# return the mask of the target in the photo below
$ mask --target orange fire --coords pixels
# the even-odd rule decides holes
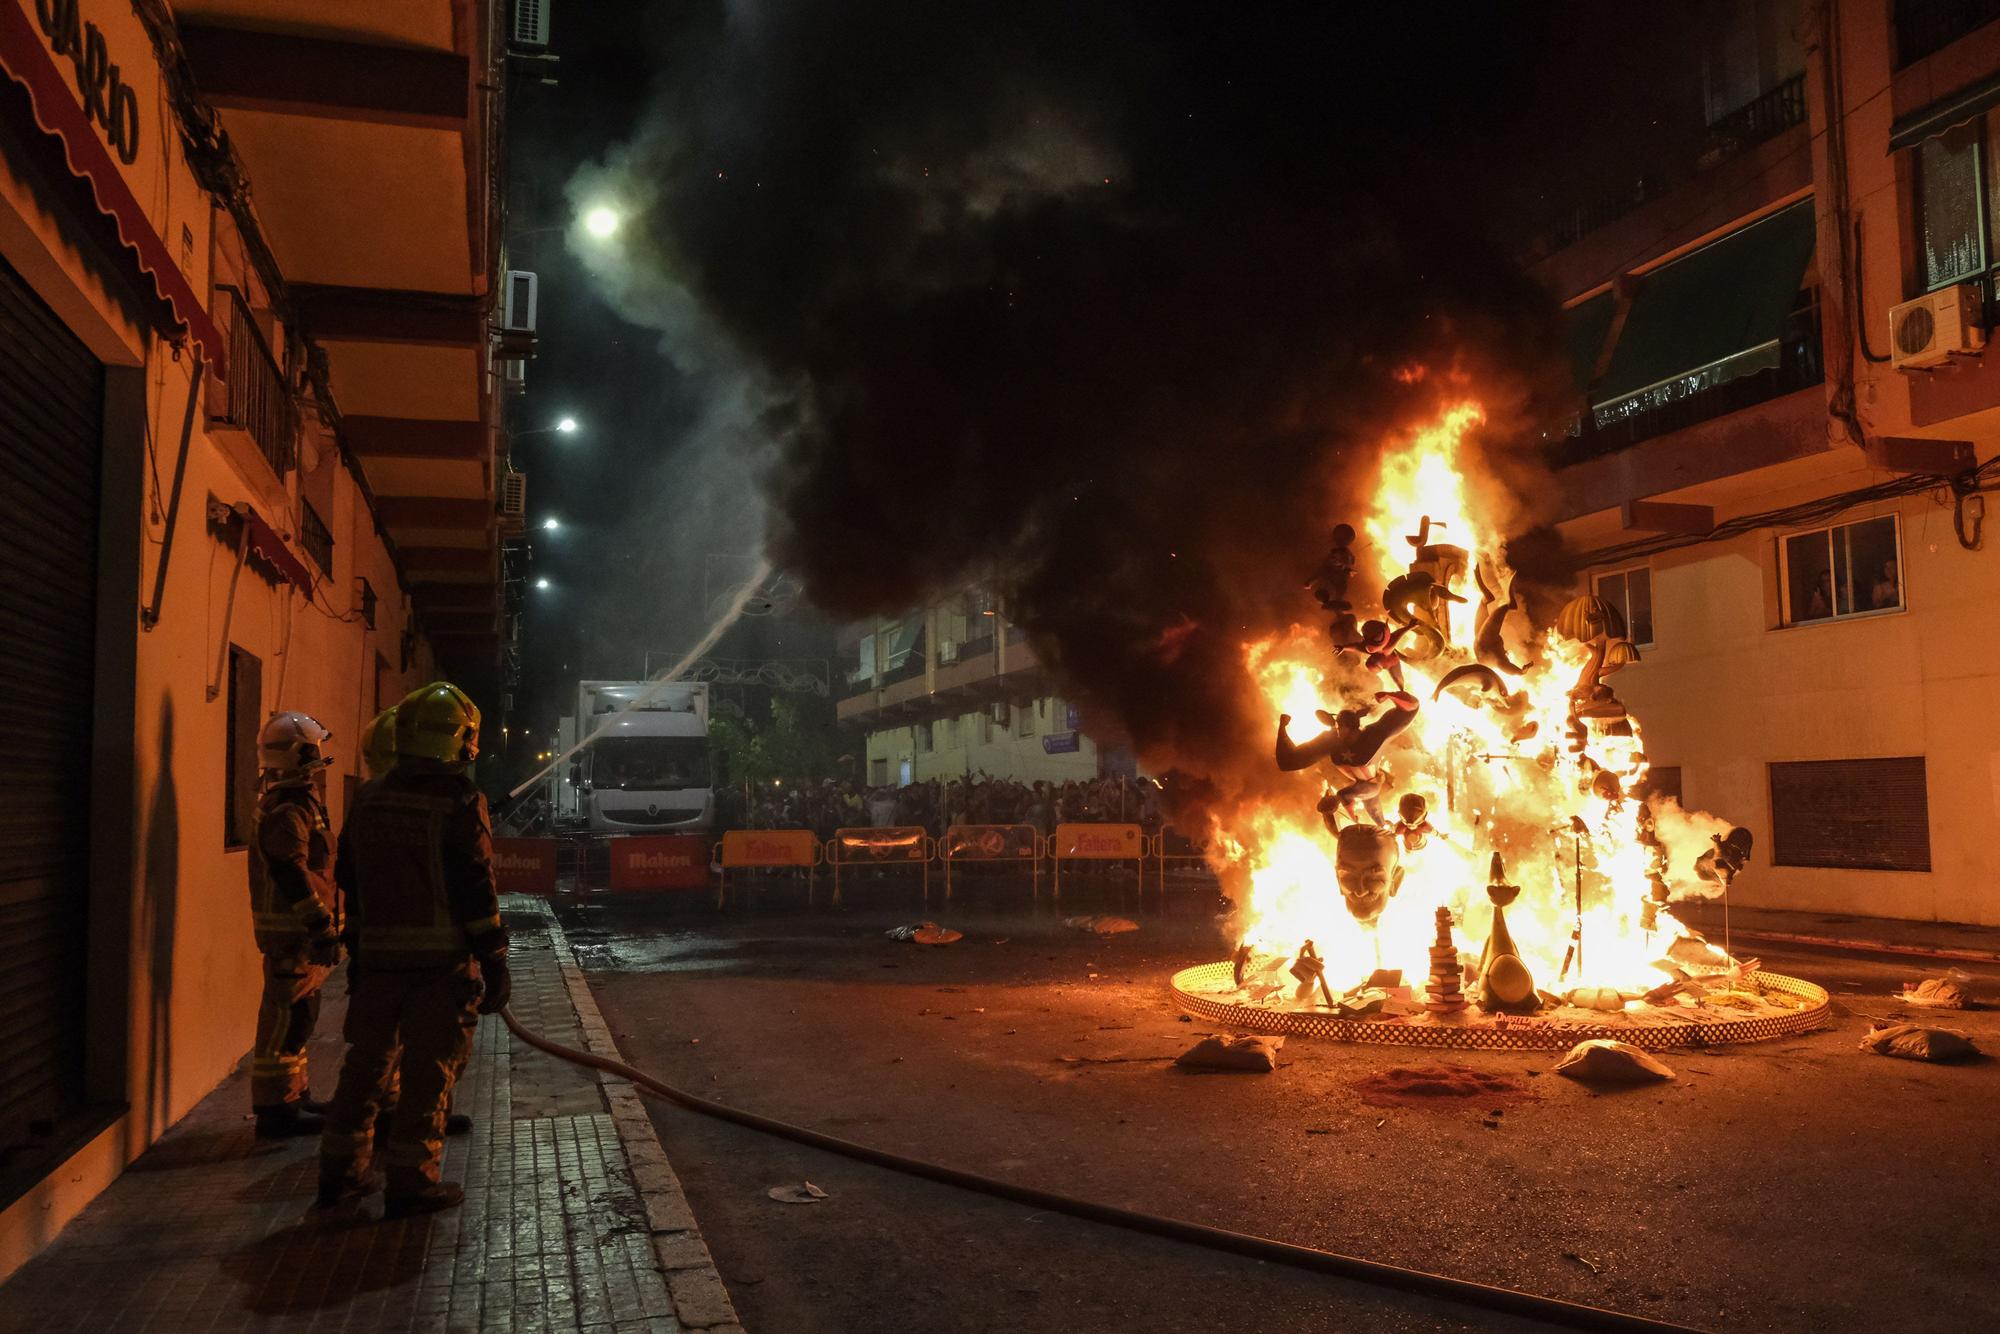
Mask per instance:
[[[1336,886],[1332,839],[1314,807],[1325,783],[1314,770],[1297,774],[1297,795],[1239,812],[1215,840],[1217,865],[1240,890],[1243,942],[1258,956],[1292,957],[1311,939],[1335,993],[1357,984],[1378,968],[1399,968],[1405,982],[1420,986],[1428,972],[1438,906],[1452,910],[1461,955],[1475,960],[1491,928],[1493,909],[1484,891],[1492,852],[1501,852],[1509,881],[1523,888],[1505,915],[1520,956],[1543,991],[1605,986],[1635,996],[1667,979],[1658,961],[1684,930],[1665,909],[1645,913],[1654,851],[1640,840],[1640,802],[1592,783],[1598,769],[1613,774],[1628,793],[1647,769],[1636,722],[1625,737],[1591,723],[1581,753],[1569,746],[1570,698],[1587,651],[1574,641],[1535,634],[1518,611],[1502,625],[1508,656],[1527,670],[1506,685],[1520,695],[1503,708],[1473,685],[1431,696],[1449,669],[1471,662],[1482,602],[1474,570],[1490,589],[1506,589],[1504,491],[1480,470],[1473,437],[1483,414],[1470,402],[1453,408],[1408,438],[1386,442],[1371,510],[1357,526],[1354,604],[1366,620],[1371,570],[1383,584],[1406,573],[1421,544],[1449,544],[1470,557],[1449,585],[1465,602],[1452,604],[1434,657],[1403,661],[1407,689],[1421,701],[1416,720],[1381,753],[1383,815],[1393,826],[1403,794],[1423,795],[1433,831],[1422,846],[1401,853],[1404,881],[1377,923],[1365,926],[1348,912]],[[1245,664],[1275,719],[1289,714],[1294,742],[1323,732],[1316,710],[1377,710],[1374,691],[1391,688],[1351,656],[1336,662],[1322,624],[1308,623],[1244,646]],[[1707,822],[1700,839],[1675,851],[1669,882],[1693,880],[1690,849],[1706,841]]]

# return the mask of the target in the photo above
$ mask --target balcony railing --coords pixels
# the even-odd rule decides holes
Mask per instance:
[[[333,573],[333,537],[325,522],[309,502],[301,499],[300,545],[327,578],[331,578]]]
[[[217,421],[248,433],[280,479],[296,466],[299,414],[283,374],[239,289],[218,287],[230,296],[229,367],[224,413]]]
[[[1905,67],[1939,50],[1976,29],[2000,17],[2000,0],[1895,0],[1894,11],[1897,68]]]
[[[1704,164],[1718,162],[1774,137],[1783,131],[1806,120],[1805,76],[1801,72],[1709,124],[1709,146],[1702,159]]]

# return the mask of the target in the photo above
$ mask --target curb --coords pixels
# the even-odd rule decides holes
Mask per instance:
[[[679,1322],[686,1327],[709,1334],[744,1334],[735,1309],[697,1226],[683,1190],[665,1154],[639,1092],[628,1082],[595,1070],[647,1215],[656,1257],[665,1276]],[[576,1012],[587,1051],[623,1061],[551,905],[543,902],[544,919],[571,1004]]]
[[[1885,953],[1926,958],[1982,963],[2000,962],[2000,953],[1909,945],[1886,942],[1747,929],[1738,929],[1733,934],[1750,939],[1859,952]]]

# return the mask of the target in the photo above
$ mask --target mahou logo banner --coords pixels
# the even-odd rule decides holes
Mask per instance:
[[[557,889],[556,840],[527,838],[493,838],[492,860],[498,889],[504,893],[551,894]]]
[[[658,836],[623,836],[610,839],[610,888],[614,890],[637,889],[701,889],[709,884],[709,844],[700,835],[662,835]]]

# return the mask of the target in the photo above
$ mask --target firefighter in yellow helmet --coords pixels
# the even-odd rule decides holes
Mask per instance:
[[[384,1147],[385,1218],[448,1209],[463,1201],[461,1186],[439,1180],[448,1097],[470,1049],[477,1014],[497,1012],[508,999],[507,933],[499,915],[486,802],[465,771],[478,752],[479,711],[462,689],[437,681],[406,696],[395,709],[395,767],[361,787],[340,837],[335,875],[347,898],[346,939],[351,956],[345,1037],[349,1045],[322,1139],[319,1200],[329,1208],[373,1189],[374,1119],[395,1071],[400,1087]]]
[[[262,957],[263,977],[251,1064],[251,1098],[259,1138],[280,1138],[321,1132],[320,1106],[310,1101],[307,1044],[317,1023],[322,988],[338,958],[338,894],[332,875],[332,845],[324,796],[328,730],[308,714],[290,711],[273,714],[258,735],[261,787],[249,861],[249,880],[255,937]]]
[[[397,759],[395,729],[397,706],[393,705],[376,715],[363,731],[361,749],[363,762],[368,779],[381,778],[395,766]]]

